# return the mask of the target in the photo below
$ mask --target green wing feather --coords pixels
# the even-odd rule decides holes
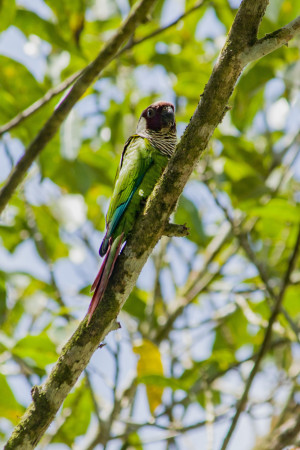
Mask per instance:
[[[108,245],[109,239],[113,234],[117,227],[122,217],[128,206],[133,195],[141,183],[145,174],[153,163],[153,159],[149,150],[149,144],[147,140],[137,135],[133,135],[128,140],[125,145],[122,155],[120,165],[116,176],[116,180],[113,193],[106,218],[107,225],[107,229],[105,237],[100,248],[100,255],[103,256],[106,252]]]

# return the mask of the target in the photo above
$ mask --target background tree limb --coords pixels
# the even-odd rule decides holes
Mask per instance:
[[[253,367],[247,381],[243,394],[239,403],[235,414],[232,420],[232,422],[227,434],[223,442],[221,450],[226,450],[232,435],[235,429],[240,416],[244,409],[247,401],[248,395],[254,379],[257,373],[263,357],[267,351],[270,344],[273,328],[273,326],[278,315],[283,301],[284,295],[289,283],[291,274],[295,266],[299,250],[300,242],[300,226],[292,254],[289,261],[285,276],[282,282],[281,288],[271,314],[265,334],[264,339],[259,351]]]
[[[57,86],[49,90],[46,94],[31,105],[27,108],[19,113],[15,117],[5,124],[0,127],[0,136],[22,123],[26,119],[35,113],[49,102],[54,97],[58,95],[64,91],[73,84],[78,77],[82,74],[82,71],[78,71],[70,76]]]
[[[84,73],[84,69],[78,71],[50,90],[42,97],[27,108],[18,114],[8,122],[0,127],[0,138],[5,133],[19,125],[26,119],[35,113],[48,103],[51,99],[60,94],[67,89]],[[112,59],[114,59],[120,56],[127,51],[140,44],[168,30],[173,27],[204,5],[205,1],[201,0],[171,23],[156,30],[137,40],[131,40],[121,49],[116,53]]]
[[[113,38],[112,37],[100,52],[96,59],[85,68],[81,76],[75,83],[71,90],[58,106],[52,115],[27,149],[25,153],[11,173],[6,183],[0,191],[0,215],[14,192],[23,179],[32,163],[45,146],[54,136],[72,108],[103,69],[113,58],[119,50],[122,45],[129,39],[137,26],[147,15],[154,2],[150,0],[142,0],[134,6],[128,17],[123,23]]]
[[[33,390],[33,402],[29,407],[7,443],[6,448],[31,448],[35,446],[50,423],[67,395],[88,363],[92,355],[109,331],[116,328],[116,317],[127,298],[146,260],[156,243],[163,234],[170,215],[184,186],[207,144],[215,128],[219,124],[227,110],[227,104],[239,76],[244,67],[243,59],[245,51],[255,42],[257,31],[268,1],[256,1],[254,7],[252,1],[244,0],[233,24],[228,39],[201,98],[200,102],[180,143],[174,157],[171,161],[162,179],[147,203],[144,213],[139,219],[125,248],[117,263],[103,300],[88,328],[84,319],[64,348],[58,361],[46,382]]]
[[[246,63],[256,60],[270,53],[284,45],[287,45],[290,40],[295,36],[300,33],[300,16],[285,26],[273,32],[256,41],[254,45],[250,47],[244,54],[245,62]]]

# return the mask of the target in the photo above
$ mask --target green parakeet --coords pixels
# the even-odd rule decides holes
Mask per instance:
[[[177,143],[174,107],[171,103],[161,101],[152,104],[143,111],[140,117],[135,134],[130,137],[125,144],[120,163],[116,176],[114,188],[106,218],[106,233],[99,250],[100,257],[105,255],[104,260],[92,286],[93,296],[88,311],[89,321],[102,298],[122,246],[133,227],[134,223],[146,200],[156,184],[174,151]]]

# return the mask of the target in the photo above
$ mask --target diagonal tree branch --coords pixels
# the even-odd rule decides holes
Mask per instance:
[[[189,9],[184,13],[179,16],[179,17],[169,24],[163,27],[159,28],[151,33],[137,40],[133,40],[126,45],[118,54],[119,55],[135,46],[148,40],[166,31],[172,27],[176,25],[182,20],[198,9],[203,6],[206,0],[201,0],[197,2],[196,2],[194,6]]]
[[[228,109],[227,104],[236,83],[244,67],[243,60],[244,51],[255,42],[258,27],[267,6],[268,0],[243,0],[229,34],[228,38],[204,91],[200,101],[179,145],[164,174],[148,201],[144,212],[138,219],[124,250],[118,259],[103,299],[88,326],[86,317],[81,323],[64,348],[58,361],[45,383],[33,390],[33,401],[17,426],[7,444],[5,449],[27,449],[35,446],[49,425],[67,395],[88,363],[91,357],[109,331],[115,329],[116,318],[136,281],[139,274],[154,246],[163,234],[170,215],[175,208],[177,200],[200,156],[205,149],[212,134]],[[84,90],[80,82],[85,74],[76,83],[70,93],[72,106],[76,101],[79,91]],[[51,137],[59,126],[55,121],[61,119],[61,114],[65,117],[71,106],[65,105],[58,116],[51,125]],[[94,75],[94,70],[82,84],[86,86],[91,83]],[[112,56],[111,47],[106,52],[106,61],[110,60]],[[2,205],[2,210],[13,191],[12,190]],[[151,2],[143,0],[143,8]],[[116,50],[116,43],[110,45]],[[134,27],[135,21],[130,25]],[[45,133],[44,128],[41,133]]]
[[[73,74],[61,83],[55,87],[51,89],[42,97],[25,109],[18,114],[12,119],[8,122],[0,127],[0,137],[5,133],[10,130],[17,126],[44,106],[52,100],[56,96],[64,91],[74,83],[82,73],[82,71],[78,71]]]
[[[250,62],[260,58],[282,46],[287,44],[293,37],[300,33],[300,16],[284,27],[269,34],[260,40],[256,40],[252,46],[248,46],[242,56],[243,67]],[[18,125],[24,120],[29,117],[45,105],[55,96],[59,94],[72,85],[77,79],[83,75],[86,69],[72,75],[56,87],[47,92],[43,97],[18,114],[10,121],[6,124],[0,127],[0,136],[11,129]],[[40,151],[44,148],[46,144],[42,142],[42,147],[37,150],[32,148],[35,141],[33,141],[9,178],[6,184],[0,192],[0,213],[2,212],[14,191],[20,183],[24,177],[26,172]],[[98,72],[100,72],[111,60],[137,45],[162,33],[175,25],[189,15],[204,5],[205,0],[201,0],[174,21],[164,27],[160,28],[138,40],[133,40],[117,52],[114,55]],[[248,35],[249,43],[254,40],[253,35],[257,36],[255,31]],[[55,133],[49,133],[46,143],[51,140]],[[50,124],[51,120],[56,113],[56,111],[50,118],[43,129]],[[252,13],[248,11],[250,18]],[[70,109],[74,106],[75,103],[71,105]],[[62,122],[68,113],[67,113],[61,121]],[[247,26],[246,21],[243,25]],[[95,61],[99,59],[99,55]],[[63,101],[67,101],[68,97]],[[29,153],[26,158],[24,157]]]
[[[254,365],[249,376],[242,396],[238,404],[237,409],[227,434],[222,445],[221,450],[226,450],[232,435],[235,429],[240,416],[245,407],[250,389],[254,379],[259,369],[262,360],[269,347],[271,339],[273,326],[279,313],[284,297],[285,292],[289,284],[291,275],[297,259],[300,245],[300,227],[299,227],[297,236],[293,251],[291,255],[285,275],[275,304],[272,311],[265,334],[263,342],[260,348]]]
[[[44,106],[53,98],[61,93],[71,86],[83,73],[84,69],[76,72],[55,87],[49,90],[46,94],[31,105],[19,113],[8,122],[0,127],[0,138],[5,133],[17,126]],[[158,35],[163,33],[176,25],[181,21],[204,5],[205,0],[200,0],[193,6],[171,23],[163,27],[161,27],[141,38],[137,40],[131,40],[120,50],[115,54],[114,59],[120,56],[127,51],[140,44]]]
[[[115,56],[124,42],[129,39],[137,26],[146,16],[150,9],[155,3],[151,0],[140,0],[132,9],[129,15],[120,27],[116,34],[112,37],[100,52],[94,61],[87,66],[68,94],[58,106],[52,115],[47,121],[36,137],[29,146],[24,154],[10,175],[6,183],[0,192],[0,215],[17,187],[21,182],[25,176],[27,171],[37,156],[54,136],[72,108],[104,68]]]

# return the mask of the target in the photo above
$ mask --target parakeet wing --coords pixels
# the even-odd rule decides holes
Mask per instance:
[[[147,145],[150,146],[145,139],[137,135],[135,135],[130,137],[126,143],[123,151],[119,168],[116,176],[116,180],[114,189],[106,219],[107,223],[107,234],[106,236],[108,239],[116,228],[130,201],[133,195],[142,181],[145,174],[153,163],[153,160],[150,153],[147,149]]]

